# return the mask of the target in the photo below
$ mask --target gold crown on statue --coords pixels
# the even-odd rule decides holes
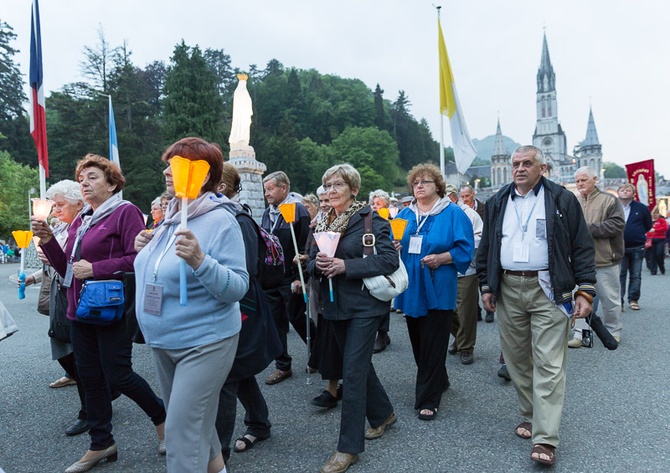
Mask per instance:
[[[246,80],[248,79],[248,75],[244,73],[240,73],[242,74],[237,74],[238,81],[239,80]]]

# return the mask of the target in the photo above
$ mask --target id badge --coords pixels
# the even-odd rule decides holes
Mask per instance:
[[[521,263],[525,263],[529,262],[529,255],[530,249],[528,244],[524,242],[518,242],[514,244],[513,255],[513,262]]]
[[[422,242],[423,235],[415,235],[410,237],[408,252],[410,254],[421,254]]]
[[[159,316],[161,311],[162,306],[162,302],[163,286],[161,285],[148,283],[145,285],[144,306],[144,312],[151,315],[155,315]]]
[[[61,284],[62,287],[68,288],[71,286],[73,278],[73,267],[72,262],[68,262],[65,275]]]

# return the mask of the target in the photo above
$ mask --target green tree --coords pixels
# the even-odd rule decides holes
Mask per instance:
[[[21,164],[14,161],[8,153],[0,150],[0,237],[7,240],[13,230],[26,230],[30,228],[30,223],[28,217],[28,189],[40,187],[37,170]]]
[[[626,179],[627,175],[625,169],[617,164],[612,162],[603,162],[604,174],[604,178],[612,178],[610,179],[621,178]]]
[[[384,90],[380,88],[380,84],[377,84],[374,93],[375,117],[375,125],[381,130],[387,130],[387,122],[385,104],[383,97]]]
[[[0,150],[5,150],[11,153],[18,162],[37,165],[37,159],[34,144],[30,134],[29,122],[24,108],[27,98],[23,89],[24,79],[13,57],[20,51],[11,46],[17,37],[10,25],[0,20]]]
[[[217,77],[208,66],[202,53],[198,46],[191,48],[183,41],[175,47],[166,78],[163,117],[163,132],[166,144],[187,136],[197,136],[220,144],[226,142],[222,128],[223,120],[223,101],[218,91]]]

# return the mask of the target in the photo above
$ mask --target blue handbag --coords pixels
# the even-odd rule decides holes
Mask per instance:
[[[79,303],[76,312],[77,321],[97,325],[108,325],[122,318],[124,313],[125,301],[123,282],[118,280],[87,280],[83,285],[80,294]]]

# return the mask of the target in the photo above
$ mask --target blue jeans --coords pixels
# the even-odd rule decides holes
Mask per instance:
[[[642,263],[644,259],[645,251],[644,246],[633,248],[626,248],[624,255],[620,263],[620,269],[621,299],[623,303],[626,292],[626,277],[628,272],[630,273],[629,277],[628,296],[628,302],[634,301],[638,301],[640,297]]]

